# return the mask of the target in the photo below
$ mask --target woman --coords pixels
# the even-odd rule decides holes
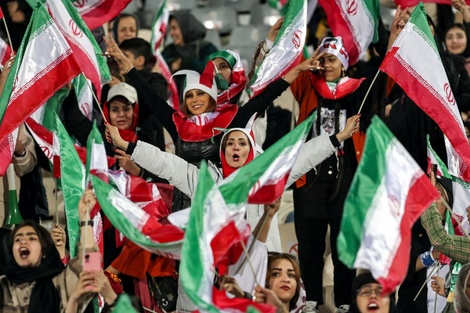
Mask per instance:
[[[303,305],[303,300],[299,298],[302,288],[301,290],[300,270],[297,259],[293,255],[285,253],[276,253],[268,252],[268,270],[266,278],[265,288],[258,286],[255,288],[254,301],[258,303],[267,303],[276,306],[278,312],[299,312]]]
[[[170,15],[169,22],[169,34],[173,41],[172,43],[166,46],[162,52],[163,57],[173,73],[183,69],[190,69],[202,73],[206,62],[210,54],[214,53],[217,49],[213,44],[208,41],[204,40],[206,29],[203,24],[196,19],[189,11],[175,11]]]
[[[137,37],[139,28],[139,20],[135,15],[127,13],[123,13],[114,19],[112,32],[115,39],[118,44],[122,43],[125,40],[135,38]]]
[[[382,295],[382,287],[373,277],[369,271],[358,275],[353,282],[352,289],[352,293],[354,296],[351,302],[351,307],[349,312],[354,313],[368,313],[372,312],[377,313],[392,313],[396,312],[394,292],[389,295]]]
[[[184,97],[180,110],[174,110],[160,97],[148,87],[141,77],[133,67],[131,62],[126,58],[115,44],[112,38],[108,38],[108,53],[118,62],[122,74],[126,76],[126,81],[136,88],[144,103],[167,130],[175,143],[177,155],[190,163],[197,164],[203,159],[210,160],[216,164],[220,162],[218,150],[222,132],[218,129],[224,129],[245,126],[254,113],[262,113],[274,99],[278,97],[301,72],[318,67],[318,53],[314,54],[311,58],[299,64],[291,70],[282,78],[272,83],[259,95],[250,100],[245,106],[239,108],[236,104],[230,104],[217,106],[218,93],[214,77],[215,66],[213,62],[209,62],[201,75],[193,71],[183,71],[175,74],[186,75],[186,85],[183,91]],[[179,210],[190,206],[188,201],[174,201],[173,210]]]
[[[78,274],[81,270],[81,254],[83,249],[96,251],[93,234],[92,225],[87,207],[93,207],[96,201],[91,190],[86,190],[78,205],[78,212],[80,223],[80,231],[82,235],[77,257],[71,260],[68,266],[64,266],[55,247],[51,236],[47,230],[32,220],[26,220],[15,226],[12,232],[8,250],[2,252],[3,271],[4,275],[0,276],[0,311],[5,312],[64,312],[70,296],[79,280]],[[81,299],[78,305],[78,312],[82,312],[91,298],[92,294]]]

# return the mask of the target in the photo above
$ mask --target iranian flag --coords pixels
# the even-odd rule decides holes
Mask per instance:
[[[408,268],[411,239],[411,228],[422,212],[434,201],[440,198],[440,194],[414,160],[378,117],[374,117],[367,131],[363,156],[354,177],[345,202],[340,232],[337,242],[340,260],[350,268],[363,269],[368,269],[376,280],[383,286],[385,295],[391,292],[404,280]]]
[[[160,6],[154,19],[152,29],[151,45],[153,53],[156,59],[157,63],[161,69],[161,74],[166,80],[169,85],[170,93],[171,93],[169,101],[172,107],[177,110],[179,109],[179,99],[177,87],[175,81],[171,78],[172,74],[162,55],[161,54],[160,49],[165,37],[168,25],[169,15],[169,11],[167,5],[166,0],[164,0]]]
[[[69,45],[50,16],[42,3],[38,1],[33,12],[31,20],[19,49],[17,56],[6,81],[3,93],[0,98],[0,115],[2,119],[0,127],[0,141],[2,141],[30,115],[51,97],[54,93],[68,82],[80,72],[80,68]]]
[[[64,200],[65,211],[70,251],[70,255],[73,259],[77,252],[77,247],[79,240],[79,220],[77,208],[86,186],[85,173],[85,168],[82,164],[80,159],[74,147],[73,143],[64,126],[57,115],[55,115],[56,124],[55,131],[60,143],[60,159],[61,181]]]
[[[313,124],[314,117],[311,116],[271,146],[262,154],[249,164],[247,166],[254,162],[259,164],[264,173],[259,173],[261,176],[252,189],[250,190],[248,202],[252,204],[270,204],[280,197],[284,191],[293,166],[307,135]],[[246,165],[231,174],[235,175],[240,171],[245,171]],[[230,176],[226,179],[231,180]]]
[[[359,61],[364,54],[371,43],[377,42],[378,38],[378,20],[380,15],[379,8],[379,0],[319,0],[319,4],[324,10],[326,14],[328,23],[332,31],[334,36],[341,36],[343,40],[346,50],[349,55],[349,64],[353,65]]]
[[[92,33],[70,1],[71,0],[47,0],[47,7],[53,19],[70,46],[73,52],[75,57],[78,62],[83,73],[93,84],[96,90],[97,98],[100,99],[101,95],[101,86],[110,81],[111,77],[106,58],[102,56],[102,52]]]
[[[302,56],[307,31],[306,27],[307,23],[307,9],[306,0],[300,0],[298,1],[289,1],[287,5],[286,13],[284,17],[284,21],[272,48],[267,55],[256,71],[249,84],[248,92],[251,98],[257,95],[261,92],[271,83],[281,77],[298,64]]]
[[[119,190],[122,194],[137,205],[147,213],[159,219],[166,217],[170,214],[170,210],[166,205],[159,191],[157,184],[152,182],[148,182],[143,178],[127,174],[124,170],[114,170],[109,172],[109,177],[112,182]]]
[[[182,254],[180,266],[180,280],[187,295],[200,311],[209,312],[222,312],[229,308],[236,309],[241,312],[246,312],[249,306],[256,306],[250,299],[244,299],[228,302],[225,294],[219,291],[213,286],[214,280],[213,270],[227,253],[230,246],[246,239],[250,231],[244,216],[246,200],[250,188],[249,184],[242,185],[233,182],[225,187],[231,186],[226,191],[232,191],[227,193],[219,189],[208,170],[207,164],[202,162],[196,192],[193,200],[182,249]],[[260,312],[275,312],[275,308],[265,305],[256,305]],[[242,189],[230,189],[238,185]]]
[[[90,29],[94,29],[101,26],[114,18],[120,14],[132,0],[74,0],[72,3]]]
[[[160,224],[158,218],[146,212],[111,186],[95,176],[91,176],[91,181],[98,201],[103,211],[114,227],[122,233],[127,238],[144,249],[163,256],[175,259],[179,259],[181,255],[181,246],[183,242],[184,232],[176,226],[169,224]]]
[[[427,22],[424,5],[420,3],[413,12],[409,20],[393,44],[379,69],[389,75],[395,82],[399,84],[408,96],[412,100],[429,116],[436,122],[443,132],[450,144],[446,144],[449,170],[453,175],[470,183],[470,147],[468,143],[459,110],[440,57],[433,37]]]
[[[4,66],[11,56],[12,56],[13,52],[13,51],[9,44],[1,38],[0,39],[0,64]]]
[[[18,128],[14,130],[3,139],[0,143],[0,176],[6,175],[5,174],[12,160],[13,154],[16,146],[16,142],[18,137]]]
[[[76,95],[77,99],[77,103],[81,112],[86,117],[91,121],[93,118],[93,96],[92,91],[90,88],[91,81],[83,75],[78,75],[73,81],[73,85]]]

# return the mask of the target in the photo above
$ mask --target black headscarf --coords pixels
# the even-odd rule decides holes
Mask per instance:
[[[198,20],[188,11],[175,11],[170,16],[170,20],[175,19],[178,24],[184,41],[184,45],[180,46],[174,46],[179,55],[183,56],[194,57],[198,58],[199,48],[199,40],[204,39],[206,33],[206,29],[204,25]]]
[[[11,234],[10,249],[6,250],[4,273],[11,283],[18,284],[35,282],[30,299],[28,313],[41,313],[60,312],[60,296],[58,291],[53,284],[52,279],[63,271],[64,267],[57,250],[48,231],[43,227],[31,220],[25,220],[16,226]],[[14,259],[12,251],[13,239],[18,230],[25,226],[30,226],[37,232],[42,249],[42,260],[38,267],[32,267],[24,268],[19,266]]]
[[[374,278],[370,272],[365,272],[367,273],[358,274],[360,275],[356,276],[352,284],[352,293],[353,299],[352,299],[350,308],[349,313],[361,313],[357,305],[356,299],[357,297],[358,291],[362,286],[373,283],[378,283]],[[390,298],[390,302],[389,313],[396,313],[395,296],[393,291],[389,296]]]

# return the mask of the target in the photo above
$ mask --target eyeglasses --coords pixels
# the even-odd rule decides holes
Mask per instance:
[[[379,287],[374,288],[370,287],[365,287],[358,290],[358,295],[362,297],[370,297],[374,292],[377,297],[380,297],[382,293],[383,289],[380,285]]]

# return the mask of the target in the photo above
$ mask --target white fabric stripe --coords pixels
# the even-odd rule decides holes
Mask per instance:
[[[411,23],[407,23],[405,27],[402,31],[403,35],[399,36],[392,46],[400,47],[395,57],[402,65],[406,69],[427,89],[434,95],[449,112],[452,112],[455,122],[460,125],[462,132],[464,132],[463,126],[458,108],[452,91],[448,85],[448,79],[440,58],[437,52],[434,48],[434,43],[430,42],[428,37],[415,25]],[[452,104],[448,99],[448,96],[455,100]],[[419,51],[419,59],[417,61],[417,51]],[[418,62],[423,59],[426,62]]]
[[[50,0],[46,3],[48,3],[48,7],[51,11],[51,15],[64,36],[69,40],[78,46],[82,52],[86,55],[90,62],[95,68],[97,72],[97,77],[100,77],[98,62],[93,45],[92,44],[89,39],[84,32],[80,30],[78,26],[74,21],[61,1]]]
[[[381,183],[377,190],[363,226],[362,242],[357,254],[354,268],[370,268],[374,277],[386,277],[401,241],[400,232],[400,226],[405,210],[405,204],[408,196],[408,192],[417,179],[424,174],[416,163],[402,145],[398,142],[396,138],[393,138],[389,145],[385,154],[386,166],[385,173]],[[387,224],[382,222],[387,220]]]
[[[148,214],[141,209],[131,201],[126,198],[122,195],[116,190],[112,189],[108,196],[108,200],[118,212],[124,216],[132,225],[140,231],[142,231],[143,227],[147,222],[149,218],[149,214]]]
[[[90,170],[97,170],[106,173],[108,172],[108,168],[106,152],[103,143],[98,143],[94,142],[92,145],[91,157],[90,164]]]
[[[80,5],[76,3],[74,3],[74,5],[79,13],[80,15],[84,15],[88,13],[101,5],[106,1],[111,1],[109,0],[93,0],[83,1],[79,1],[85,4],[84,5]]]
[[[258,191],[262,186],[269,185],[274,185],[280,180],[285,177],[286,173],[290,172],[293,164],[297,158],[298,152],[304,140],[300,140],[292,145],[284,149],[276,160],[271,164],[269,166],[252,189],[251,189],[249,194],[252,195]]]
[[[67,43],[55,25],[56,24],[50,24],[39,33],[37,35],[34,39],[29,41],[24,53],[24,56],[37,56],[36,58],[27,60],[27,62],[22,62],[17,73],[16,79],[10,100],[11,103],[46,74],[54,68],[61,62],[72,54],[71,50]],[[54,42],[54,46],[50,46],[50,42]],[[47,53],[42,52],[47,51]]]
[[[354,43],[358,50],[359,54],[359,59],[363,56],[367,48],[371,42],[373,38],[374,34],[374,26],[373,19],[371,13],[367,10],[367,6],[362,1],[358,0],[335,0],[336,4],[340,8],[340,12],[342,17],[347,25],[351,33]],[[355,14],[351,13],[351,14],[346,11],[349,6],[355,6],[356,10],[354,8],[350,8],[350,10],[354,10]],[[354,60],[350,60],[351,63]]]

